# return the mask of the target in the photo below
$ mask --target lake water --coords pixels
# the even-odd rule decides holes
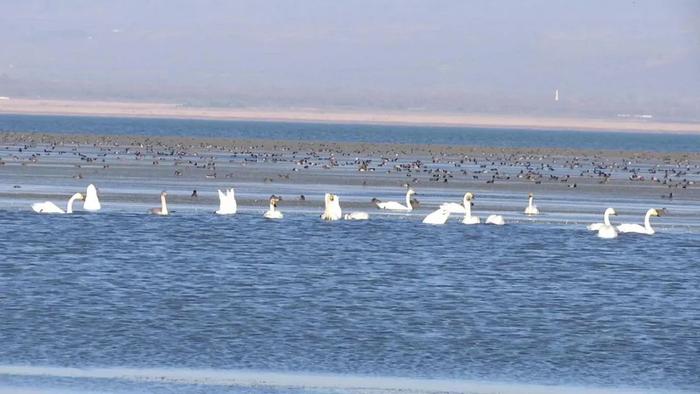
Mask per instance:
[[[508,147],[529,147],[624,150],[666,152],[697,152],[700,148],[700,135],[682,135],[599,132],[587,132],[544,130],[528,130],[415,126],[336,124],[268,122],[168,119],[89,117],[65,116],[0,115],[0,131],[11,131],[83,134],[198,137],[352,142],[426,144],[436,144],[466,146]]]
[[[601,197],[550,194],[538,201],[544,214],[530,221],[521,215],[524,196],[479,192],[478,213],[506,209],[507,226],[464,226],[455,218],[445,226],[433,227],[419,223],[425,213],[380,215],[373,211],[370,222],[321,222],[314,207],[285,210],[284,221],[264,221],[258,208],[244,207],[235,217],[216,217],[211,206],[175,206],[176,214],[170,217],[148,217],[145,206],[110,199],[117,193],[145,187],[155,197],[162,181],[103,179],[104,207],[101,213],[51,216],[31,214],[28,200],[0,201],[0,393],[193,393],[370,392],[579,393],[700,392],[700,240],[696,201],[668,201],[671,216],[658,218],[659,233],[651,237],[628,235],[606,241],[585,230],[584,223],[600,219]],[[697,150],[700,144],[688,145],[690,136],[669,136],[661,147],[654,145],[655,135],[398,127],[62,117],[0,116],[0,129],[49,132],[329,140],[359,140],[516,146],[516,138],[540,146],[595,148]],[[37,184],[61,194],[77,188],[73,179],[32,177],[8,166],[0,190],[10,190],[17,181],[30,193]],[[613,200],[627,222],[639,222],[646,207],[659,202],[656,193],[650,201],[622,195]],[[280,185],[237,185],[240,195],[264,199]],[[379,188],[368,191],[350,186],[338,189],[345,201],[367,201]],[[426,206],[455,197],[454,192],[426,190]],[[396,188],[388,188],[379,197],[389,199]],[[316,202],[323,190],[311,187]],[[300,190],[281,190],[292,195]]]
[[[610,241],[600,240],[580,226],[522,223],[499,227],[461,225],[458,220],[443,227],[427,227],[414,216],[386,216],[367,222],[324,223],[314,214],[292,214],[280,222],[266,221],[257,214],[241,214],[231,217],[191,214],[169,217],[152,217],[142,214],[114,213],[49,216],[9,211],[0,212],[0,296],[0,374],[10,366],[110,367],[285,371],[589,386],[700,390],[700,277],[698,233],[669,231],[652,237],[626,236]],[[215,388],[184,384],[127,384],[118,379],[95,381],[62,373],[41,377],[27,369],[26,376],[0,375],[0,384],[15,386],[48,384],[73,390],[94,388],[151,392],[212,392]]]

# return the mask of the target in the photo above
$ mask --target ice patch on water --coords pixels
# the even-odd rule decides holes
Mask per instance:
[[[486,382],[467,380],[432,379],[298,373],[286,373],[240,370],[183,369],[179,368],[167,369],[151,368],[147,369],[125,368],[76,368],[0,365],[0,376],[45,377],[83,379],[101,379],[195,385],[227,386],[243,388],[251,388],[319,390],[329,390],[345,392],[357,392],[390,393],[394,392],[411,393],[529,394],[550,394],[559,393],[582,394],[619,394],[672,393],[672,391],[647,390],[630,388],[605,388]],[[47,391],[20,388],[16,390],[0,387],[0,394],[9,393],[46,393]],[[62,394],[66,391],[59,390],[50,392],[56,394]]]

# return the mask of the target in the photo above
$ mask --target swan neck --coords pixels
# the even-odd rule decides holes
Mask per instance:
[[[412,209],[412,207],[410,199],[411,194],[408,192],[407,191],[406,198],[406,204],[407,208]]]
[[[471,201],[465,199],[464,203],[465,209],[465,217],[471,217]]]
[[[269,206],[269,210],[271,211],[275,211],[275,205],[272,203],[270,203]]]
[[[68,201],[67,206],[66,213],[73,213],[73,205],[76,198],[76,197],[74,194]]]
[[[161,196],[161,210],[162,214],[168,214],[167,205],[165,196]]]
[[[533,201],[534,197],[530,196],[529,199],[528,205],[531,209],[533,206]]]
[[[606,211],[604,215],[604,223],[606,226],[610,226],[611,225],[609,217],[610,216],[609,212]]]
[[[652,229],[650,222],[651,213],[653,212],[649,211],[645,216],[644,224],[645,228],[647,231],[651,231]]]

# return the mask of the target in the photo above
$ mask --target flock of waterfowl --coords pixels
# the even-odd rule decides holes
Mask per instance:
[[[597,232],[598,237],[608,239],[617,237],[619,233],[633,233],[651,235],[656,231],[651,227],[650,220],[651,216],[662,216],[663,209],[649,209],[645,216],[643,225],[635,224],[623,224],[615,226],[610,223],[610,215],[618,215],[613,208],[606,208],[602,223],[594,223],[587,226],[588,230]],[[461,204],[452,202],[442,203],[438,209],[430,213],[421,221],[426,224],[437,225],[445,224],[452,214],[463,214],[462,223],[470,225],[482,223],[480,217],[472,214],[472,208],[475,195],[468,191],[464,196]],[[43,214],[68,214],[73,213],[73,205],[76,200],[83,201],[83,209],[87,211],[99,211],[101,207],[96,187],[92,183],[87,187],[86,194],[76,193],[69,198],[66,211],[49,201],[32,204],[32,208],[35,212]],[[370,215],[366,212],[351,212],[344,215],[340,205],[340,200],[338,196],[327,192],[324,197],[324,210],[319,218],[330,221],[341,220],[368,220]],[[223,191],[218,190],[219,202],[219,209],[214,212],[220,215],[231,215],[237,213],[237,205],[234,188],[230,188]],[[409,212],[414,209],[415,201],[411,198],[416,192],[410,187],[405,196],[405,204],[394,201],[383,202],[377,199],[371,199],[378,209]],[[285,216],[278,209],[280,197],[273,195],[269,198],[269,209],[262,215],[268,219],[281,219]],[[170,214],[167,204],[167,194],[164,190],[160,196],[161,206],[149,209],[149,214],[164,216]],[[535,204],[533,193],[528,194],[528,203],[523,212],[526,216],[534,216],[539,214],[539,210]],[[504,225],[505,221],[503,215],[491,214],[485,219],[484,224]]]

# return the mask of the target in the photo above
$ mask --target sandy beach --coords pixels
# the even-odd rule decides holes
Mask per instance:
[[[67,100],[10,98],[6,100],[0,100],[0,114],[26,114],[135,117],[207,119],[220,120],[288,121],[299,122],[348,123],[415,125],[477,127],[492,128],[571,130],[670,133],[700,134],[700,123],[667,122],[661,122],[649,119],[619,118],[577,118],[573,117],[521,116],[452,113],[434,113],[419,111],[356,111],[315,108],[237,108],[193,107],[170,103],[99,101],[77,101]]]

